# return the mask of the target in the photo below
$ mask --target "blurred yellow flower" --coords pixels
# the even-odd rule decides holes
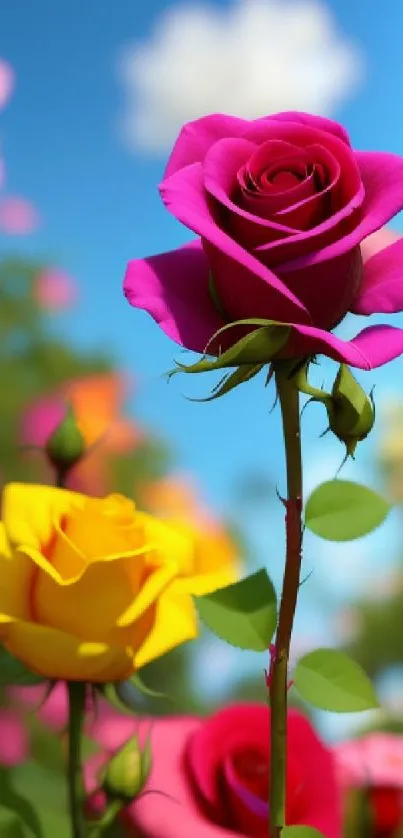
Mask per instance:
[[[230,584],[239,578],[241,570],[237,546],[222,522],[213,516],[210,509],[202,503],[191,480],[181,475],[175,475],[155,482],[144,488],[143,495],[144,502],[153,513],[166,520],[185,536],[191,537],[194,543],[191,578],[180,578],[175,581],[175,590],[181,590],[185,588],[195,595],[203,595]]]
[[[235,577],[227,545],[214,537],[207,552],[200,551],[199,534],[188,524],[173,525],[136,510],[132,502],[120,495],[111,495],[103,499],[93,498],[61,489],[37,485],[9,484],[3,493],[3,521],[0,528],[0,639],[7,649],[34,671],[48,678],[105,682],[127,678],[136,669],[197,635],[197,617],[190,593],[205,593],[226,584]]]

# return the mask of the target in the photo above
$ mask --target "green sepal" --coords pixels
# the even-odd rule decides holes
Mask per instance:
[[[209,292],[212,300],[217,310],[225,322],[231,319],[230,318],[219,298],[218,292],[216,288],[213,275],[210,270],[209,277]]]
[[[313,827],[309,826],[301,825],[294,825],[290,826],[284,826],[281,831],[281,835],[285,838],[325,838],[322,832]]]
[[[205,372],[234,367],[244,364],[248,365],[267,364],[278,353],[287,341],[290,331],[290,326],[273,320],[257,319],[251,319],[238,320],[228,324],[219,329],[211,338],[201,359],[194,364],[188,365],[178,363],[176,368],[171,374],[181,371],[191,373]],[[215,357],[210,355],[208,351],[209,347],[218,340],[220,336],[232,329],[240,327],[255,327],[226,350]]]
[[[248,381],[260,372],[264,365],[269,364],[281,350],[289,338],[290,325],[260,318],[251,318],[225,324],[214,334],[208,344],[202,357],[195,363],[188,365],[177,362],[177,368],[168,372],[168,379],[179,372],[184,372],[193,374],[237,367],[233,373],[225,375],[215,387],[209,397],[202,399],[191,399],[195,401],[210,401],[226,394],[239,385]],[[209,354],[209,348],[219,340],[220,336],[232,329],[248,327],[252,329],[226,350],[215,355]]]
[[[228,393],[240,384],[245,383],[257,375],[263,368],[263,364],[252,364],[238,367],[234,372],[228,373],[221,378],[217,385],[213,388],[212,392],[209,396],[202,398],[189,398],[189,401],[200,402],[208,402],[220,397]]]
[[[327,406],[328,402],[331,401],[331,394],[321,389],[312,386],[309,382],[308,378],[309,362],[307,362],[292,376],[296,387],[302,393],[309,396],[312,401],[322,402]]]
[[[146,685],[138,673],[137,671],[133,676],[129,679],[131,684],[143,695],[150,698],[167,700],[176,703],[173,697],[165,693],[158,691],[151,688]]]
[[[119,682],[115,683],[98,684],[94,685],[96,690],[102,695],[105,700],[115,708],[120,714],[131,715],[136,714],[143,709],[144,702],[142,702],[140,707],[134,700],[136,695],[132,701],[132,689],[129,694],[129,690],[125,690],[122,698],[121,693],[121,687],[126,688],[126,684],[129,684],[130,689],[130,682]]]

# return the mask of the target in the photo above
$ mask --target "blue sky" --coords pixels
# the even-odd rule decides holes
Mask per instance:
[[[221,509],[237,518],[239,512],[233,493],[234,482],[244,470],[263,469],[282,486],[282,466],[278,415],[269,413],[272,398],[257,381],[242,390],[212,404],[195,404],[185,400],[183,393],[204,395],[212,385],[207,377],[191,382],[180,376],[168,386],[163,376],[179,352],[146,315],[128,308],[120,289],[127,260],[174,247],[192,237],[163,208],[156,189],[166,160],[163,154],[151,156],[126,147],[116,127],[122,106],[122,91],[116,70],[120,54],[128,42],[148,40],[161,14],[172,4],[158,0],[116,0],[109,2],[74,0],[64,3],[47,0],[6,0],[1,22],[0,55],[14,66],[18,83],[12,100],[0,117],[1,144],[7,167],[7,189],[30,198],[39,209],[44,223],[38,233],[26,239],[0,241],[0,252],[15,250],[48,258],[69,271],[80,286],[81,304],[74,312],[58,317],[53,326],[81,345],[107,347],[121,365],[138,377],[141,391],[133,399],[132,410],[174,444],[180,469],[194,472],[208,498]],[[403,7],[390,0],[368,7],[368,0],[338,0],[330,5],[339,30],[359,46],[365,62],[365,75],[357,93],[332,114],[346,125],[357,147],[389,150],[403,154],[403,125],[400,78]],[[282,527],[279,506],[274,510],[254,509],[244,521],[259,565],[267,561],[277,579],[282,559]],[[312,538],[307,542],[307,569],[317,568],[309,584],[315,609],[304,607],[304,630],[326,631],[321,596],[332,568],[324,569],[327,556],[334,568],[346,547],[332,552]],[[317,438],[325,423],[319,408],[305,414],[307,483],[333,475],[342,457],[342,450],[328,438],[321,441],[321,453],[318,458]],[[392,516],[379,541],[377,534],[363,546],[351,547],[351,573],[357,585],[377,562],[377,548],[386,536],[395,543],[399,529]],[[378,392],[403,391],[400,360],[387,369],[362,377],[368,389],[377,382]],[[344,475],[372,481],[371,443],[363,443],[354,466],[349,466]],[[336,604],[348,593],[349,565],[345,578],[339,573],[332,595]],[[400,219],[394,227],[403,230]]]

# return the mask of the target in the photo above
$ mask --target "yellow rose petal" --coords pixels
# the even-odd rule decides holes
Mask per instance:
[[[137,549],[145,544],[144,527],[138,517],[133,503],[127,499],[117,495],[112,495],[102,499],[88,498],[83,508],[72,509],[67,518],[64,529],[66,536],[89,561],[113,554],[122,553]]]
[[[18,618],[30,619],[30,594],[33,575],[35,571],[28,557],[16,551],[11,550],[6,537],[4,525],[0,523],[0,537],[1,541],[0,558],[0,611]]]
[[[198,634],[198,628],[196,611],[191,597],[185,594],[175,593],[169,589],[159,599],[156,605],[154,623],[142,644],[135,654],[134,658],[136,669],[141,667],[164,654],[184,642],[194,639]]]
[[[202,596],[233,583],[239,578],[239,571],[237,574],[235,566],[229,566],[213,572],[175,579],[173,583],[175,591],[185,593],[196,596]]]
[[[105,643],[96,643],[86,642],[53,628],[22,621],[10,621],[5,615],[0,615],[0,636],[6,648],[34,672],[47,678],[99,682],[108,682],[126,679],[134,672],[133,653],[130,647],[122,648],[111,646]]]
[[[145,566],[144,558],[141,550],[128,555],[112,557],[87,565],[79,576],[67,582],[56,575],[54,569],[48,567],[31,551],[32,560],[37,563],[39,568],[32,594],[35,610],[35,619],[40,623],[51,625],[63,631],[94,641],[118,642],[119,632],[116,631],[121,615],[131,608],[138,595]],[[127,642],[122,628],[120,641],[122,645]]]
[[[6,485],[3,492],[2,511],[2,516],[7,536],[13,544],[19,546],[23,545],[40,549],[50,541],[54,528],[54,522],[58,520],[74,506],[83,506],[86,500],[83,495],[65,490],[42,485],[13,483]]]
[[[175,563],[171,563],[163,565],[150,574],[128,608],[122,613],[117,622],[118,626],[123,627],[128,626],[140,618],[156,601],[163,592],[170,584],[177,574],[177,567]]]
[[[138,513],[138,518],[142,520],[146,539],[149,543],[161,545],[161,549],[168,560],[174,560],[177,565],[180,574],[188,574],[194,572],[194,538],[193,534],[189,528],[180,528],[170,522],[159,520],[145,513]],[[157,564],[161,564],[161,554],[157,551],[154,558],[150,552],[150,562],[154,559]]]

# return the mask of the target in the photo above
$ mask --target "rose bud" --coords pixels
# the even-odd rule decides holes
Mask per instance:
[[[142,750],[139,745],[138,737],[134,736],[110,760],[106,768],[103,781],[103,788],[108,798],[114,800],[118,799],[124,803],[129,803],[140,794],[146,783],[151,767],[150,739],[147,740]]]
[[[375,411],[372,396],[368,396],[363,390],[352,374],[348,367],[341,364],[332,391],[332,398],[326,402],[330,430],[346,445],[347,455],[353,456],[358,443],[367,437],[373,427],[375,420]]]
[[[53,466],[60,472],[65,472],[71,468],[82,459],[86,450],[85,440],[76,421],[73,408],[69,405],[66,414],[64,418],[49,438],[46,445],[46,453]]]

